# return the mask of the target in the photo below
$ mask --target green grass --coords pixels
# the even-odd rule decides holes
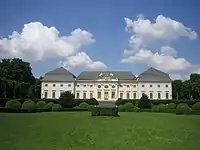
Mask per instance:
[[[61,112],[53,113],[22,114],[0,114],[0,150],[200,150],[200,116],[190,116],[156,113],[120,113],[121,117],[92,117],[89,112]]]

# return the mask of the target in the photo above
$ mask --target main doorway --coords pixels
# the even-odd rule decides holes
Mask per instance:
[[[108,96],[108,92],[104,92],[104,100],[108,100],[109,94]]]

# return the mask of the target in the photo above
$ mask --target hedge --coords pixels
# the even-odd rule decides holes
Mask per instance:
[[[184,103],[181,103],[177,105],[176,110],[176,114],[187,114],[190,110],[189,106],[188,105]]]
[[[62,107],[60,104],[54,104],[52,107],[52,111],[61,111]]]
[[[52,110],[50,109],[36,109],[32,111],[30,111],[27,109],[20,109],[8,108],[0,107],[0,112],[3,113],[28,113],[43,112],[49,112]]]
[[[192,107],[192,110],[199,110],[200,112],[200,102],[195,103]]]
[[[40,109],[45,107],[46,103],[45,101],[39,101],[36,103],[36,107]]]
[[[61,111],[88,111],[88,109],[80,108],[62,108]]]
[[[19,109],[21,107],[21,103],[19,101],[15,100],[11,100],[7,101],[7,102],[5,106],[6,108],[10,108]]]
[[[46,104],[44,108],[47,109],[52,109],[52,106],[55,104],[52,102],[50,102]]]
[[[104,107],[96,106],[98,107],[94,107],[91,112],[91,115],[94,116],[119,116],[118,113],[118,107]]]
[[[36,107],[35,101],[34,103],[32,100],[27,100],[29,101],[25,101],[22,105],[22,109],[26,109],[30,112],[35,111]]]

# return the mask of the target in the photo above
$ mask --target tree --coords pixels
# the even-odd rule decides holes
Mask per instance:
[[[142,94],[142,96],[139,101],[139,107],[145,109],[150,109],[151,108],[151,104],[149,99],[147,95],[146,94]]]
[[[75,106],[75,103],[74,96],[71,92],[67,91],[63,93],[62,93],[58,101],[62,107],[67,108],[71,108]]]

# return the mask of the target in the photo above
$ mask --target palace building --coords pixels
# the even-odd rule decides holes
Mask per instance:
[[[104,101],[108,100],[111,101],[115,101],[119,98],[124,99],[140,99],[143,93],[147,95],[151,99],[172,99],[172,85],[170,77],[168,74],[154,68],[150,68],[142,73],[137,77],[133,75],[131,71],[85,71],[79,74],[77,77],[73,74],[64,68],[60,67],[49,72],[45,74],[41,84],[41,98],[55,99],[59,99],[61,92],[69,91],[74,94],[76,99],[85,99],[94,98],[100,101]]]

